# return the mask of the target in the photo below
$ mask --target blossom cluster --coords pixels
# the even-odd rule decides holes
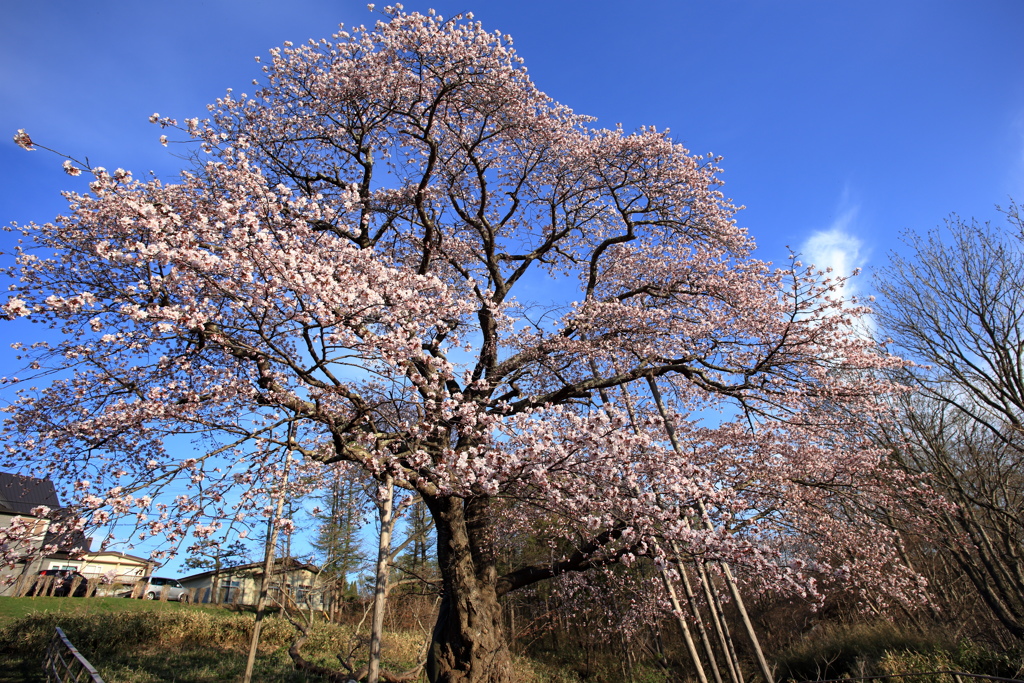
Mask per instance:
[[[205,120],[151,116],[150,121],[197,143],[211,158],[172,183],[136,180],[128,171],[93,169],[88,193],[69,194],[69,215],[27,229],[32,239],[7,271],[17,282],[3,309],[8,318],[27,316],[62,332],[61,342],[23,352],[55,381],[40,390],[25,383],[7,412],[5,435],[35,466],[63,482],[92,481],[69,493],[90,524],[134,518],[136,537],[207,541],[237,520],[260,517],[281,476],[281,453],[296,453],[306,476],[292,494],[315,488],[340,460],[434,501],[491,501],[483,527],[491,546],[529,532],[560,551],[562,566],[581,570],[647,558],[664,563],[669,540],[693,555],[742,567],[755,588],[817,595],[819,581],[888,578],[893,595],[918,589],[907,573],[894,570],[895,540],[876,530],[868,514],[851,511],[841,492],[857,490],[860,501],[885,499],[887,476],[862,427],[892,389],[879,372],[899,363],[853,330],[868,309],[842,298],[842,278],[797,266],[776,269],[753,256],[754,245],[721,189],[717,157],[694,156],[662,130],[604,130],[538,91],[505,36],[488,32],[469,18],[405,13],[396,5],[385,23],[273,51],[256,94],[220,97]],[[179,433],[196,435],[196,457],[172,455],[164,439]],[[535,282],[557,282],[536,302]],[[30,150],[33,141],[20,130],[15,142]],[[662,406],[653,399],[659,384],[668,398]],[[793,543],[797,530],[814,543]]]

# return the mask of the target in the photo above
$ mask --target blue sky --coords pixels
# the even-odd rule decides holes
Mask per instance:
[[[928,230],[951,213],[998,220],[993,205],[1024,198],[1024,6],[1020,0],[947,1],[791,0],[652,1],[630,5],[602,0],[407,2],[407,10],[472,11],[487,29],[510,33],[536,84],[552,97],[606,126],[667,128],[694,152],[722,154],[726,194],[747,207],[738,218],[757,240],[762,259],[782,261],[791,245],[813,260],[846,269],[881,265],[903,229]],[[49,220],[64,207],[59,191],[84,187],[63,173],[57,156],[18,149],[9,139],[21,127],[39,142],[103,166],[172,176],[184,163],[157,142],[161,131],[146,120],[153,111],[178,118],[204,115],[206,105],[230,87],[247,92],[260,72],[253,58],[284,42],[328,37],[341,21],[349,25],[376,21],[362,1],[180,0],[172,4],[119,0],[6,0],[0,32],[0,223]],[[20,323],[0,327],[0,376],[17,369],[8,345],[33,328]],[[857,289],[868,294],[871,279],[861,278]],[[9,237],[0,246],[9,253]]]
[[[760,243],[764,259],[783,259],[786,245],[803,246],[817,232],[838,226],[861,241],[860,266],[879,263],[901,229],[927,229],[952,212],[989,219],[1024,183],[1024,4],[1017,0],[875,2],[862,0],[796,1],[646,2],[626,11],[624,3],[602,1],[507,2],[460,0],[406,5],[407,9],[435,8],[445,16],[470,9],[485,26],[511,34],[537,85],[551,96],[606,125],[667,127],[694,152],[722,154],[727,194],[748,207],[739,218]],[[179,118],[203,114],[205,105],[231,87],[244,92],[260,71],[252,58],[283,42],[329,36],[339,24],[368,23],[378,18],[362,2],[298,0],[289,3],[227,0],[184,0],[173,5],[121,0],[6,2],[0,49],[0,131],[7,137],[23,127],[37,140],[100,165],[172,175],[181,163],[156,142],[160,132],[145,119],[154,111]],[[47,220],[63,207],[58,191],[75,185],[52,155],[26,153],[9,143],[0,145],[5,180],[0,186],[0,221]]]

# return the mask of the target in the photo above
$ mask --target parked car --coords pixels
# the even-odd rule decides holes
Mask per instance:
[[[50,569],[39,571],[35,582],[27,594],[32,596],[43,595],[49,590],[45,579],[52,576],[52,596],[59,597],[67,597],[71,592],[76,579],[78,579],[77,585],[74,589],[73,597],[85,597],[88,589],[87,580],[82,574],[76,571],[67,569]]]
[[[167,589],[167,599],[172,601],[189,602],[190,598],[190,591],[186,588],[176,579],[163,577],[147,577],[142,580],[146,583],[140,592],[132,590],[122,594],[123,597],[130,597],[134,594],[143,599],[161,599],[165,586]]]

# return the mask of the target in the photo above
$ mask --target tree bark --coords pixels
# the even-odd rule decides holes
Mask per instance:
[[[510,656],[501,623],[501,609],[496,588],[497,576],[490,533],[488,503],[483,499],[462,499],[452,496],[425,498],[435,520],[438,556],[443,582],[443,595],[427,658],[426,670],[430,683],[509,683],[512,679]]]
[[[278,529],[277,521],[282,515],[288,483],[289,471],[291,460],[291,450],[287,449],[282,479],[276,505],[275,516],[268,520],[268,534],[265,547],[264,562],[258,597],[253,631],[251,635],[246,667],[243,677],[243,683],[250,683],[256,657],[272,579]],[[284,563],[290,559],[286,555]],[[282,569],[287,570],[287,566],[283,565]]]
[[[392,475],[387,475],[382,485],[384,496],[377,501],[380,525],[373,608],[371,623],[371,632],[367,679],[367,683],[379,683],[383,625],[389,588],[391,553],[391,539],[395,521],[394,508],[394,481]]]

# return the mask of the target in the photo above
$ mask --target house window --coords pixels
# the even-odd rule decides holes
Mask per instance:
[[[223,592],[222,602],[227,602],[229,603],[241,599],[241,594],[242,588],[240,580],[222,580],[221,585],[221,589]]]

